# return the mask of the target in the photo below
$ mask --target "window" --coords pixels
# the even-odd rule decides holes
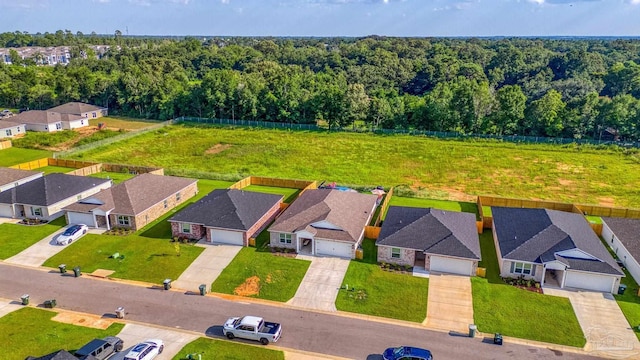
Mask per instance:
[[[118,225],[125,226],[130,226],[130,220],[129,216],[118,215],[117,217],[117,221]]]
[[[401,249],[399,248],[392,248],[391,251],[391,257],[397,259],[399,259],[401,254]]]
[[[95,112],[92,113],[93,118],[96,118],[97,117],[97,113]]]
[[[533,265],[529,263],[524,263],[516,262],[514,266],[514,273],[526,275],[531,275]]]
[[[9,129],[7,129],[6,132],[6,136],[12,136],[12,131]]]
[[[292,242],[292,235],[290,234],[280,233],[279,235],[279,239],[280,243],[287,244],[291,244]]]
[[[81,125],[84,125],[84,119],[81,120]]]
[[[42,208],[31,208],[31,214],[34,216],[42,216]]]
[[[181,193],[179,192],[177,193],[176,194],[176,201],[180,201],[181,199]]]
[[[164,203],[163,203],[165,210],[168,206],[168,200],[164,200]]]
[[[191,233],[191,225],[188,223],[182,223],[182,233]]]
[[[56,129],[58,130],[62,129],[62,127],[61,123],[56,123]]]

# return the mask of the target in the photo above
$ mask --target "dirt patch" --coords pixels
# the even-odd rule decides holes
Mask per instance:
[[[89,314],[84,314],[69,312],[60,312],[52,318],[52,320],[63,323],[77,325],[99,329],[105,330],[113,323],[113,319],[102,318],[98,316]]]
[[[560,185],[565,186],[569,186],[573,184],[574,182],[570,180],[564,179],[558,179],[558,183],[559,181]]]
[[[233,145],[229,144],[222,144],[218,143],[205,151],[205,155],[211,155],[216,154],[228,149]]]
[[[260,291],[260,278],[256,276],[253,276],[247,279],[246,279],[244,283],[234,289],[234,294],[241,296],[251,296],[258,295]]]
[[[51,151],[64,151],[70,149],[74,144],[78,142],[84,138],[88,137],[99,131],[96,126],[89,126],[75,129],[72,130],[80,135],[75,138],[51,147],[47,147],[44,149]]]
[[[603,206],[610,207],[614,207],[615,203],[615,200],[611,197],[599,197],[598,200],[598,205]]]

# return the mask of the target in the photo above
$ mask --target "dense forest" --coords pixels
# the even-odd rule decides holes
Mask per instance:
[[[467,38],[388,38],[382,37],[350,38],[196,38],[167,39],[123,36],[119,30],[113,37],[59,31],[54,34],[25,34],[20,32],[0,34],[0,47],[71,45],[72,54],[91,53],[87,45],[113,45],[102,59],[75,57],[67,66],[34,66],[33,61],[16,59],[13,65],[0,65],[0,105],[15,108],[45,109],[68,101],[82,101],[109,107],[111,113],[145,118],[162,119],[189,116],[299,123],[327,122],[331,127],[367,126],[371,128],[408,129],[506,135],[520,135],[599,139],[604,131],[618,133],[622,140],[640,139],[640,39],[541,39],[519,38],[489,39]]]

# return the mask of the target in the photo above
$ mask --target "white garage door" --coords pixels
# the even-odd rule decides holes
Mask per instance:
[[[445,257],[434,256],[432,255],[430,259],[430,271],[458,274],[461,275],[471,276],[473,262],[469,260],[457,259]]]
[[[212,242],[243,246],[243,236],[242,232],[232,231],[220,230],[216,230],[212,229],[211,234]]]
[[[74,212],[67,212],[69,225],[70,224],[85,224],[90,227],[95,227],[95,223],[94,221],[93,214],[80,213]]]
[[[612,289],[615,278],[610,276],[606,276],[587,273],[567,271],[564,286],[582,289],[598,291],[610,293]]]
[[[352,244],[350,243],[332,241],[320,240],[316,240],[316,255],[324,255],[335,256],[339,257],[352,258]]]
[[[6,217],[11,218],[13,215],[10,205],[0,205],[0,217]]]

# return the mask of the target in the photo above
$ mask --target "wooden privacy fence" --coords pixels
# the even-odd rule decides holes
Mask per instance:
[[[48,166],[48,158],[43,158],[41,159],[35,160],[15,165],[11,166],[10,168],[25,170],[35,170],[35,169],[43,167]]]
[[[614,217],[629,218],[640,219],[640,209],[615,208],[592,205],[581,205],[579,204],[574,206],[583,214],[588,215],[606,217]]]
[[[12,147],[12,142],[9,140],[2,140],[4,141],[0,141],[0,150],[10,148]]]
[[[388,209],[390,202],[391,199],[393,195],[394,189],[395,188],[391,187],[385,196],[383,201],[380,205],[380,209],[379,209],[377,217],[374,222],[373,222],[376,227],[379,226],[382,220]]]
[[[364,230],[364,236],[367,238],[373,239],[377,239],[379,236],[381,229],[381,227],[375,226],[366,226]]]
[[[68,174],[86,176],[104,171],[122,173],[140,174],[141,173],[150,173],[160,175],[164,175],[164,169],[162,168],[116,164],[107,164],[84,161],[49,158],[40,159],[12,166],[11,168],[26,170],[33,170],[47,166],[54,166],[78,169],[66,173]]]
[[[251,185],[266,186],[288,188],[301,189],[296,198],[300,196],[304,191],[317,188],[317,181],[311,181],[287,179],[282,179],[265,177],[249,176],[238,181],[230,186],[229,189],[235,189],[240,190]],[[281,206],[281,211],[285,210],[288,204],[284,203]],[[291,200],[292,202],[295,198]]]

